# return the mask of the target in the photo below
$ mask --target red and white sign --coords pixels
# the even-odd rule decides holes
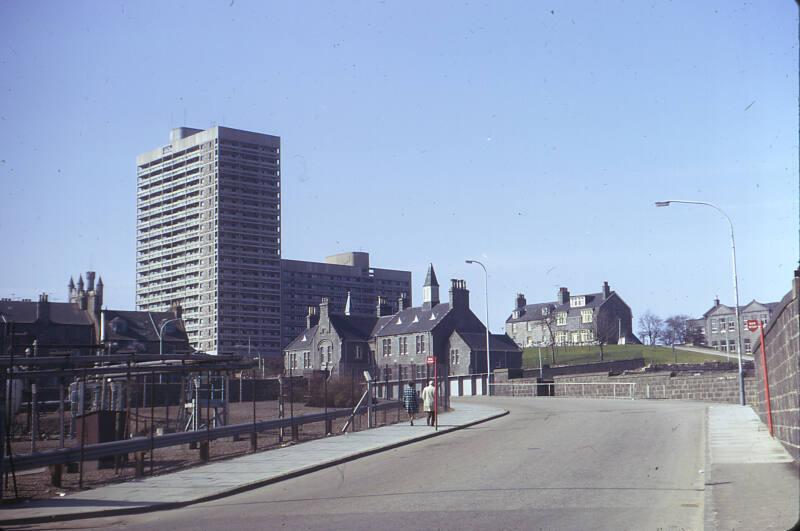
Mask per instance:
[[[754,332],[758,330],[760,324],[758,320],[747,320],[746,323],[747,327],[750,332]]]
[[[432,365],[434,365],[436,361],[434,356],[428,356],[426,359],[427,364]]]

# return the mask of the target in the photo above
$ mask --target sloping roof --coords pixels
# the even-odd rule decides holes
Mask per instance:
[[[607,299],[603,299],[603,293],[593,293],[589,294],[570,295],[572,297],[585,297],[585,305],[578,307],[571,307],[569,303],[565,304],[561,304],[557,302],[537,303],[524,306],[524,313],[517,318],[513,318],[513,313],[507,318],[506,322],[510,323],[543,320],[546,316],[542,315],[541,311],[543,307],[549,306],[552,313],[565,312],[573,315],[581,310],[595,308],[601,306]],[[617,292],[611,291],[608,298],[609,298]]]
[[[73,325],[92,325],[92,321],[87,311],[81,309],[75,304],[71,303],[51,302],[47,302],[49,313],[49,320],[54,323],[58,324]],[[0,313],[4,314],[7,320],[19,323],[34,323],[37,319],[37,302],[29,301],[0,301]]]
[[[489,346],[492,351],[508,351],[521,352],[520,348],[507,334],[490,334]],[[485,333],[459,332],[455,330],[454,334],[458,334],[470,348],[472,350],[485,352],[486,348],[486,338]]]
[[[158,312],[111,310],[103,310],[104,320],[104,336],[106,341],[126,341],[131,340],[159,342],[158,331],[165,321],[176,318],[172,312]],[[176,321],[164,327],[163,336],[163,342],[187,342],[187,337],[184,328],[183,321]]]
[[[313,327],[304,331],[288,345],[286,346],[284,350],[297,350],[310,348],[317,333],[318,329],[318,325],[314,325]]]
[[[407,334],[423,332],[428,332],[434,329],[450,311],[451,307],[449,303],[440,303],[430,309],[424,309],[421,307],[412,307],[395,314],[379,329],[375,331],[374,336],[381,336]]]
[[[373,316],[360,316],[337,314],[329,314],[330,324],[334,327],[342,339],[353,340],[369,340],[371,333],[378,318]]]
[[[432,263],[429,267],[423,287],[430,286],[439,286]]]

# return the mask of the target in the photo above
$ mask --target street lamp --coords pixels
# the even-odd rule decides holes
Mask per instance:
[[[739,396],[741,405],[745,405],[744,378],[742,363],[742,351],[743,353],[741,330],[742,324],[740,314],[737,267],[733,224],[729,216],[721,209],[715,205],[707,202],[687,200],[669,200],[665,201],[656,201],[655,207],[666,207],[673,203],[691,204],[708,206],[720,212],[726,219],[729,222],[732,253],[733,275],[733,282],[735,297],[735,311],[737,338],[738,369],[739,379]]]
[[[179,318],[173,318],[175,319],[170,319],[162,323],[159,329],[159,334],[158,332],[159,340],[159,352],[160,356],[163,356],[163,333],[164,329],[169,323],[178,321],[182,320]]]
[[[490,342],[489,319],[488,287],[488,273],[484,264],[476,260],[464,260],[468,264],[478,264],[483,268],[485,275],[485,293],[486,315],[486,349],[487,371],[487,396],[490,396],[490,381],[491,377],[490,358]]]

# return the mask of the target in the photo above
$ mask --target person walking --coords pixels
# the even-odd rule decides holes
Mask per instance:
[[[428,384],[422,391],[421,397],[423,401],[423,408],[427,415],[427,426],[434,426],[436,421],[436,413],[434,405],[435,395],[435,390],[434,383],[431,379]]]
[[[418,410],[418,404],[416,392],[412,381],[408,381],[406,386],[403,391],[403,405],[408,415],[410,421],[410,425],[413,427],[415,415]]]

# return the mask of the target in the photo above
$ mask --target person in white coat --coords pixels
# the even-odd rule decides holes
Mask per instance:
[[[436,417],[435,407],[434,403],[435,391],[434,383],[431,379],[426,387],[422,390],[421,397],[423,401],[423,409],[427,414],[427,425],[431,426],[435,425]]]

